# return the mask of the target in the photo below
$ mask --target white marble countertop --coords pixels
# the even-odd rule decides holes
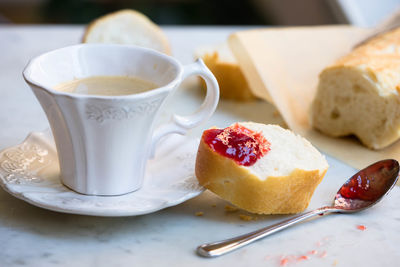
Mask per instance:
[[[400,190],[397,186],[386,199],[370,210],[351,215],[334,214],[293,227],[223,257],[212,259],[201,258],[195,254],[195,247],[202,243],[226,238],[257,229],[287,217],[283,216],[257,216],[257,220],[247,222],[239,219],[241,212],[227,213],[223,210],[226,203],[208,192],[177,206],[143,216],[115,218],[93,217],[58,213],[38,208],[13,197],[0,188],[0,266],[220,266],[280,266],[285,258],[290,259],[286,266],[398,266],[400,259],[399,243],[400,239]],[[39,104],[21,76],[22,69],[30,58],[50,50],[80,42],[84,27],[78,26],[0,26],[0,150],[18,144],[32,131],[41,131],[49,126]],[[165,30],[171,42],[174,56],[185,64],[191,62],[194,48],[201,45],[222,42],[232,32],[242,28],[221,27],[166,27]],[[215,115],[203,128],[213,125],[225,126],[235,121],[249,120],[267,122],[263,114],[272,110],[269,105],[260,101],[244,104],[222,100]],[[337,189],[355,170],[328,156],[330,169],[312,199],[309,209],[329,204]],[[180,103],[186,103],[173,109],[179,111],[200,102],[198,95],[182,90]],[[364,231],[357,229],[357,225],[364,225],[368,228]],[[199,211],[205,212],[201,218],[194,215]],[[198,129],[191,134],[198,135],[202,129]],[[187,87],[194,86],[187,82]],[[163,114],[164,119],[169,114]]]

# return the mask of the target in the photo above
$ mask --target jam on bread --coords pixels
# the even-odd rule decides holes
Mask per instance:
[[[236,123],[235,124],[224,129],[209,129],[204,132],[203,139],[209,146],[213,150],[226,157],[233,159],[239,164],[245,166],[252,166],[260,158],[266,154],[270,149],[270,144],[264,137],[261,132],[256,132]]]

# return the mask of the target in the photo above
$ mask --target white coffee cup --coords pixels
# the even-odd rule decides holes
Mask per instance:
[[[81,44],[55,50],[39,56],[31,60],[23,72],[23,76],[32,89],[47,115],[55,140],[60,164],[61,180],[66,186],[79,193],[91,195],[120,195],[134,191],[142,187],[146,163],[158,140],[169,133],[186,134],[188,130],[197,126],[209,119],[215,110],[219,99],[219,89],[217,81],[201,60],[185,66],[181,65],[176,59],[149,49],[132,46],[105,44]],[[135,76],[160,85],[160,87],[146,92],[131,95],[111,96],[83,95],[53,90],[55,86],[61,83],[94,76]],[[153,131],[155,118],[167,96],[173,92],[185,78],[191,75],[199,75],[206,81],[207,93],[204,101],[196,113],[188,116],[173,115],[170,122]]]

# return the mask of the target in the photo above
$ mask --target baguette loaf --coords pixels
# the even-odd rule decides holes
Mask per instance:
[[[355,49],[349,54],[340,59],[334,64],[324,69],[320,75],[318,88],[311,110],[311,119],[313,127],[328,135],[336,137],[350,135],[356,135],[364,145],[373,149],[379,149],[388,146],[400,138],[400,28],[375,38]]]
[[[195,53],[195,58],[201,58],[217,79],[220,89],[220,94],[221,98],[242,101],[247,101],[255,99],[254,95],[252,94],[248,84],[240,68],[227,43],[223,43],[218,45],[198,48]]]
[[[131,45],[135,45],[153,49],[166,54],[171,54],[170,47],[167,37],[160,28],[147,17],[141,13],[134,10],[127,9],[111,13],[101,17],[95,20],[88,25],[83,38],[83,43],[107,43]]]
[[[254,213],[265,214],[279,214],[298,213],[307,208],[314,191],[322,179],[328,167],[326,160],[308,141],[290,131],[275,125],[269,125],[247,122],[235,124],[225,129],[211,129],[204,132],[199,147],[196,162],[195,172],[199,183],[216,194],[240,208]]]

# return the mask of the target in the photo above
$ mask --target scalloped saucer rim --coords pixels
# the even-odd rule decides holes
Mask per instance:
[[[54,211],[74,214],[109,217],[142,215],[152,213],[168,207],[177,205],[202,193],[205,189],[199,185],[194,175],[194,163],[199,139],[177,135],[168,136],[159,145],[154,159],[148,161],[144,186],[136,191],[120,196],[91,196],[79,194],[63,185],[58,177],[59,171],[58,159],[53,138],[50,130],[39,132],[31,132],[23,142],[17,145],[7,148],[0,152],[0,184],[4,190],[14,196],[35,206]]]

